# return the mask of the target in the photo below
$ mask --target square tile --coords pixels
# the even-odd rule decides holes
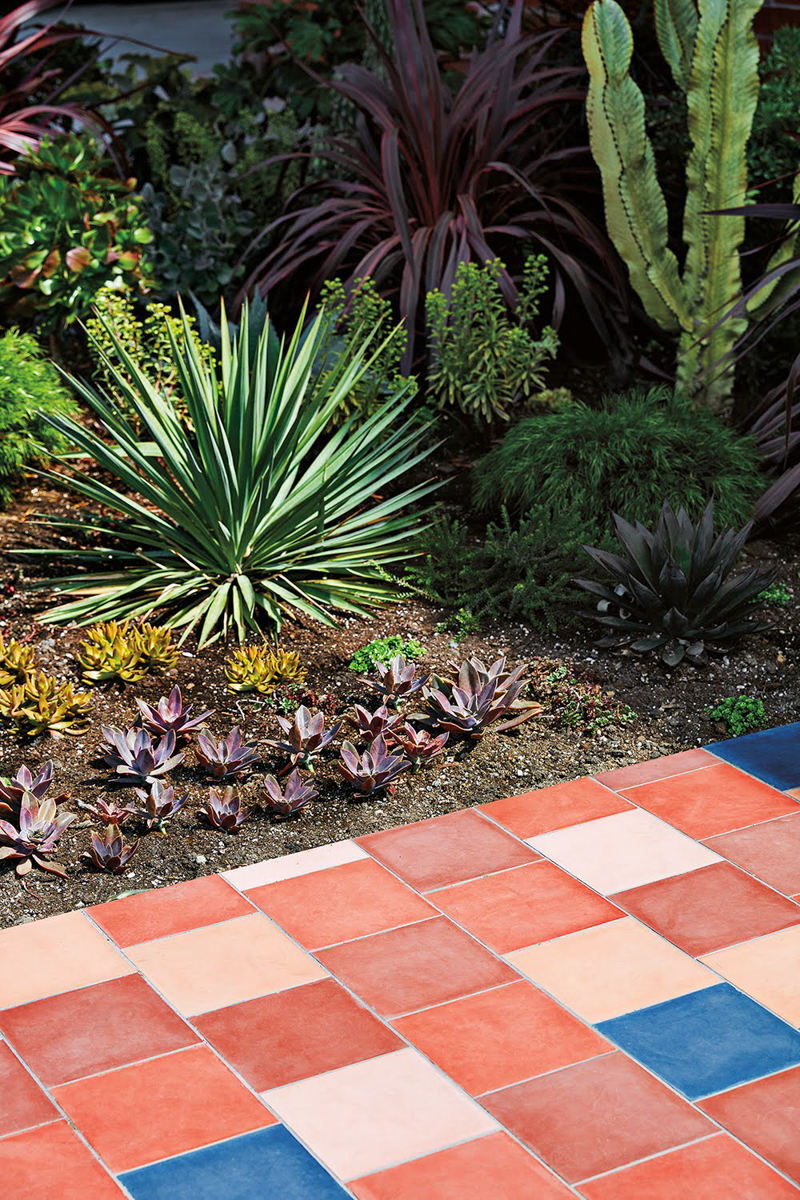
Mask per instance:
[[[800,1068],[796,1067],[791,1069],[745,1085],[709,1098],[701,1102],[702,1109],[752,1149],[800,1185],[800,1138],[797,1133],[800,1126]]]
[[[248,893],[250,899],[279,924],[296,940],[309,949],[315,949],[435,916],[435,909],[371,858],[263,886]]]
[[[568,1188],[504,1132],[497,1132],[365,1177],[350,1184],[350,1189],[359,1200],[485,1200],[490,1197],[494,1200],[565,1200],[574,1195]]]
[[[481,807],[482,812],[521,838],[530,838],[546,832],[631,809],[632,805],[595,780],[585,777],[551,787],[488,803]]]
[[[507,965],[446,919],[437,918],[340,945],[320,952],[318,957],[323,964],[382,1016],[398,1015],[516,980],[518,976]]]
[[[87,1147],[63,1120],[0,1139],[0,1179],[13,1182],[13,1200],[97,1200],[122,1200],[122,1190]]]
[[[129,947],[127,954],[141,971],[178,1011],[185,1015],[193,1015],[326,977],[326,972],[262,914],[255,914]]]
[[[719,977],[633,918],[623,918],[517,951],[506,957],[510,963],[587,1022],[598,1022],[718,983]]]
[[[708,840],[706,844],[713,850],[786,895],[793,896],[800,892],[800,813],[762,823]]]
[[[771,787],[728,764],[721,763],[654,782],[623,789],[623,794],[638,805],[694,838],[703,839],[799,811],[797,803]]]
[[[444,886],[534,861],[538,858],[536,854],[481,815],[482,809],[465,809],[428,820],[363,837],[357,840],[372,856],[421,892]]]
[[[0,1042],[0,1137],[59,1119],[60,1114],[45,1093],[6,1044]]]
[[[397,1036],[331,978],[252,1000],[202,1016],[195,1022],[201,1033],[256,1091],[266,1090],[401,1048],[403,1044]]]
[[[592,777],[615,790],[663,779],[714,764],[716,760],[706,749],[696,748],[596,774]]]
[[[800,906],[781,896],[726,862],[721,862],[684,875],[663,880],[614,895],[615,901],[689,954],[699,956],[800,922]]]
[[[619,909],[549,862],[539,862],[428,894],[428,898],[445,913],[496,952],[503,954],[525,946],[618,918],[622,915]]]
[[[130,975],[81,989],[64,993],[0,1012],[0,1029],[46,1086],[51,1086],[198,1043],[197,1036],[139,975]]]
[[[412,1049],[405,1049],[265,1093],[265,1100],[320,1160],[341,1179],[350,1180],[412,1157],[417,1157],[496,1129],[496,1122]]]
[[[596,890],[606,895],[696,869],[720,860],[719,856],[643,810],[632,810],[538,836],[529,842],[536,850]]]
[[[274,1118],[264,1106],[205,1045],[192,1048],[54,1088],[53,1095],[69,1117],[113,1171],[117,1173],[274,1123]]]
[[[717,1200],[727,1196],[754,1200],[796,1200],[797,1189],[739,1143],[722,1133],[666,1153],[581,1185],[581,1194],[589,1200]]]
[[[282,1125],[275,1125],[124,1174],[121,1180],[135,1200],[222,1200],[253,1200],[273,1196],[282,1200],[334,1200],[348,1194]]]
[[[2,969],[0,973],[0,1009],[19,1005],[47,996],[133,973],[134,969],[88,919],[84,913],[72,912],[2,930]]]
[[[351,838],[279,857],[223,872],[221,877],[240,891],[247,891],[258,886],[291,878],[367,858],[367,854]]]
[[[714,1132],[716,1128],[688,1103],[623,1054],[615,1053],[586,1061],[491,1094],[481,1101],[506,1127],[570,1183],[611,1170]]]
[[[394,1022],[398,1031],[466,1091],[475,1096],[609,1051],[612,1047],[602,1038],[538,989],[525,982],[515,983],[418,1012]]]
[[[704,961],[719,974],[791,1024],[800,1027],[800,926],[796,926],[705,956]]]
[[[794,723],[712,744],[708,748],[713,754],[778,789],[786,790],[800,786],[800,723]]]
[[[117,944],[123,947],[234,918],[252,912],[252,906],[219,876],[212,875],[94,906],[88,910],[90,916]]]
[[[726,983],[715,986],[598,1024],[598,1029],[619,1046],[692,1100],[717,1092],[800,1063],[800,1033],[761,1006]]]

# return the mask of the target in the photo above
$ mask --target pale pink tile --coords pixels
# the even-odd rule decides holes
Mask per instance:
[[[507,961],[565,1006],[589,1023],[602,1021],[719,983],[719,977],[638,921],[628,917],[583,930],[506,955]]]
[[[800,1028],[800,926],[795,926],[703,956],[702,961],[740,989],[793,1025]]]
[[[222,878],[241,891],[246,891],[265,884],[286,880],[328,868],[370,857],[352,839],[341,841],[238,868],[222,873]]]
[[[262,1093],[265,1100],[294,1133],[341,1179],[353,1179],[398,1162],[412,1159],[497,1129],[497,1122],[413,1049],[404,1049]]]
[[[327,977],[328,972],[262,914],[254,914],[129,947],[126,952],[144,975],[184,1015],[195,1015]]]
[[[9,928],[0,932],[0,1009],[13,1006],[133,973],[134,969],[110,942],[82,912],[72,912]]]
[[[609,895],[722,861],[717,854],[643,810],[631,810],[527,839],[529,845],[602,894]]]

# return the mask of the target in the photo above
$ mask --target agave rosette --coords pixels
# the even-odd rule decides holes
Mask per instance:
[[[364,754],[359,754],[356,748],[348,741],[344,741],[341,748],[341,756],[337,766],[342,775],[351,783],[355,794],[367,795],[384,788],[403,772],[411,767],[411,762],[399,755],[394,755],[388,750],[383,736],[378,735]]]
[[[221,792],[214,788],[210,788],[207,801],[201,814],[210,826],[225,832],[236,832],[251,814],[252,809],[245,804],[231,786],[225,788]]]
[[[311,783],[303,781],[299,771],[296,767],[288,776],[283,791],[276,777],[266,776],[264,780],[264,789],[261,795],[262,804],[274,816],[285,819],[300,811],[318,795],[317,789]]]
[[[0,860],[18,860],[15,870],[18,877],[24,877],[34,865],[46,872],[66,878],[66,873],[61,865],[49,859],[64,831],[76,818],[73,814],[58,812],[55,800],[46,798],[41,800],[31,793],[26,793],[22,798],[17,827],[4,820],[0,820]]]
[[[234,726],[226,737],[217,742],[202,734],[198,736],[195,752],[199,763],[203,765],[208,775],[218,780],[228,778],[248,770],[258,762],[260,757],[256,749],[243,744],[239,727]]]
[[[138,849],[139,841],[127,845],[118,825],[114,823],[107,825],[102,836],[95,831],[91,832],[91,848],[80,856],[87,864],[108,873],[117,873],[122,871]]]
[[[377,680],[366,678],[358,680],[382,696],[384,704],[394,707],[402,700],[407,698],[424,688],[429,680],[430,676],[417,676],[415,663],[406,661],[405,655],[398,654],[386,665],[378,663],[377,668]]]
[[[526,666],[522,664],[510,671],[506,670],[506,657],[501,657],[488,667],[474,657],[460,664],[455,679],[445,681],[434,676],[434,686],[424,688],[428,716],[442,729],[469,737],[474,740],[481,738],[490,725],[495,725],[498,733],[517,726],[543,712],[543,706],[536,701],[519,699],[526,682],[522,677]]]
[[[155,707],[136,697],[136,703],[140,710],[144,727],[152,734],[160,737],[171,731],[175,734],[177,746],[191,741],[191,735],[199,730],[215,710],[206,711],[191,717],[192,704],[184,706],[180,687],[176,684],[171,691],[169,697],[161,697]]]
[[[142,803],[139,807],[130,806],[130,811],[144,820],[149,831],[155,829],[164,833],[167,823],[181,811],[188,799],[188,793],[178,797],[174,787],[167,785],[157,779],[152,782],[150,790],[135,788],[136,795]]]
[[[324,726],[324,714],[320,712],[312,716],[311,711],[303,704],[296,710],[293,720],[278,716],[277,720],[287,737],[286,741],[267,739],[266,744],[290,756],[292,766],[301,765],[312,770],[313,757],[332,742],[341,728],[340,722],[327,731]]]
[[[175,753],[176,741],[174,733],[170,731],[162,738],[154,742],[147,730],[133,727],[125,731],[112,727],[102,726],[103,737],[112,749],[101,751],[103,761],[115,771],[116,782],[134,784],[147,782],[152,783],[160,776],[165,775],[182,762],[185,756],[183,752]]]
[[[52,783],[54,766],[52,762],[47,762],[35,777],[24,763],[20,766],[15,777],[6,782],[0,781],[0,818],[18,818],[23,798],[27,793],[41,801]],[[66,793],[51,798],[56,805],[66,799]]]

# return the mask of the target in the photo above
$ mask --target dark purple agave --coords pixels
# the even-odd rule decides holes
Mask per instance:
[[[239,727],[234,726],[225,738],[216,743],[204,735],[199,735],[195,752],[198,760],[205,768],[208,775],[218,780],[224,779],[237,775],[250,768],[258,762],[260,757],[255,748],[243,744]]]
[[[290,756],[291,763],[295,766],[302,766],[309,770],[313,770],[312,760],[314,756],[331,743],[341,728],[340,722],[327,731],[324,727],[324,714],[318,713],[313,716],[307,707],[299,706],[292,720],[278,716],[277,719],[287,736],[286,742],[269,739],[265,743]]]
[[[102,754],[103,761],[116,772],[116,781],[128,784],[151,783],[160,776],[165,775],[184,760],[185,755],[181,753],[175,754],[176,736],[171,731],[155,743],[146,730],[131,728],[124,732],[117,728],[104,726],[102,730],[105,740],[113,749]]]
[[[190,742],[192,734],[202,727],[215,710],[209,710],[194,717],[190,716],[192,705],[183,705],[180,688],[176,685],[170,693],[169,697],[161,697],[155,707],[148,704],[140,698],[136,698],[136,702],[141,712],[144,727],[152,734],[160,737],[171,731],[175,734],[176,744],[180,746]]]
[[[7,783],[0,782],[0,817],[16,819],[19,815],[23,797],[27,794],[34,796],[37,800],[41,800],[51,785],[53,773],[53,762],[48,762],[34,778],[29,769],[23,764],[19,769],[16,776]],[[65,793],[52,798],[56,805],[66,799]]]
[[[109,873],[117,873],[123,870],[138,849],[139,841],[127,845],[118,825],[112,823],[106,827],[102,836],[93,830],[91,836],[91,849],[81,855],[82,860],[99,870]]]
[[[210,787],[207,802],[201,814],[212,827],[227,832],[236,832],[252,812],[251,808],[245,805],[235,792],[233,787],[226,787],[222,792]]]
[[[46,872],[66,878],[66,872],[59,864],[50,860],[50,856],[63,832],[75,819],[74,814],[58,813],[55,801],[51,799],[40,800],[28,791],[21,800],[17,829],[8,821],[0,820],[0,860],[18,860],[15,869],[17,876],[22,877],[28,874],[34,864]]]
[[[354,794],[370,794],[385,787],[401,773],[411,767],[411,762],[399,756],[388,753],[383,736],[378,736],[367,751],[360,756],[355,748],[348,740],[343,743],[341,749],[341,758],[337,765],[341,773],[353,786]]]
[[[287,818],[298,812],[318,795],[316,788],[311,784],[303,782],[299,771],[296,767],[288,776],[284,791],[274,776],[267,776],[264,781],[264,791],[261,798],[264,805],[277,818]]]

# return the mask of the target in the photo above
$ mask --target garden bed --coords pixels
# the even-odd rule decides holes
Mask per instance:
[[[263,747],[263,739],[280,734],[274,711],[263,699],[229,693],[222,665],[227,649],[215,645],[198,654],[192,640],[185,643],[176,669],[167,676],[148,675],[139,683],[96,687],[90,730],[84,736],[26,741],[9,728],[0,730],[0,774],[12,774],[23,760],[33,769],[52,759],[56,766],[56,790],[69,793],[67,809],[79,815],[61,839],[56,857],[69,871],[66,881],[32,873],[27,891],[9,865],[0,869],[0,926],[107,900],[127,891],[155,887],[386,828],[724,738],[726,730],[709,719],[707,709],[725,696],[747,695],[763,699],[768,726],[797,719],[796,653],[800,639],[796,581],[800,572],[800,542],[795,538],[778,543],[765,540],[751,544],[749,559],[780,566],[780,577],[793,593],[790,605],[773,611],[774,627],[703,670],[685,665],[668,672],[656,658],[594,650],[590,626],[549,634],[496,622],[460,642],[440,627],[448,611],[424,601],[404,602],[369,621],[348,618],[334,631],[309,622],[286,624],[281,640],[284,648],[298,652],[309,692],[318,697],[330,724],[352,712],[352,703],[378,704],[348,665],[354,652],[372,639],[394,633],[417,639],[427,650],[419,667],[442,671],[450,660],[476,655],[487,663],[505,653],[512,664],[541,658],[571,662],[577,679],[594,680],[614,695],[605,702],[612,721],[590,732],[586,722],[568,725],[556,706],[506,734],[490,733],[474,744],[451,738],[445,757],[419,773],[402,775],[390,792],[356,802],[336,767],[339,739],[317,764],[318,798],[297,817],[278,822],[258,807],[237,835],[206,828],[197,817],[209,788],[191,750],[172,775],[176,788],[191,793],[188,804],[163,834],[143,834],[137,855],[124,875],[105,876],[79,863],[92,828],[100,828],[74,802],[94,800],[107,789],[107,772],[95,762],[103,725],[129,726],[135,714],[135,695],[154,703],[177,682],[196,711],[214,708],[209,728],[219,738],[238,723],[248,744],[256,744],[266,758],[240,786],[246,800],[256,803],[264,774],[278,772],[286,762]],[[35,622],[48,603],[46,594],[26,590],[25,578],[7,556],[0,608],[0,633],[34,644],[41,669],[58,677],[81,681],[75,654],[84,632]],[[0,549],[41,540],[43,531],[29,521],[33,512],[62,506],[63,496],[25,493],[0,519]],[[614,716],[617,705],[632,708],[637,718],[626,721]],[[124,826],[130,840],[139,834],[136,817]]]

